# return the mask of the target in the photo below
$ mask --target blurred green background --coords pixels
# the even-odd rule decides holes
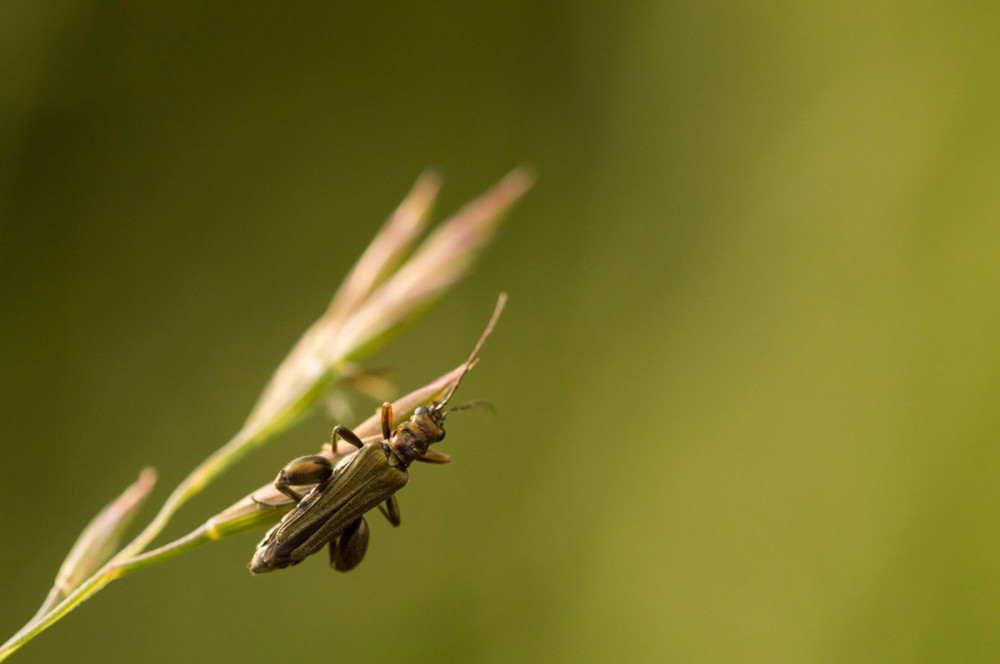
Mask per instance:
[[[225,540],[116,582],[14,656],[17,662],[387,661],[410,662],[987,662],[1000,660],[1000,481],[1000,147],[997,6],[992,3],[513,3],[366,4],[9,2],[0,6],[0,427],[1,632],[4,639],[32,615],[81,527],[147,463],[162,477],[145,518],[192,467],[236,431],[273,368],[324,307],[347,269],[424,167],[438,167],[446,179],[437,214],[449,214],[523,161],[541,176],[472,275],[426,317],[367,362],[392,368],[399,389],[410,390],[465,359],[502,289],[511,302],[462,396],[493,400],[499,412],[471,411],[449,423],[450,467],[417,467],[401,497],[402,529],[376,518],[366,563],[348,576],[330,572],[321,556],[289,571],[252,579],[246,570],[258,533]],[[332,423],[320,413],[248,459],[182,511],[166,534],[176,537],[269,478],[289,458],[318,449]]]

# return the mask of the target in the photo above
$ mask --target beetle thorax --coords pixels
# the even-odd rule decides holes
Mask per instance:
[[[399,425],[388,443],[394,454],[407,466],[413,461],[423,456],[431,444],[441,441],[445,437],[445,432],[435,411],[414,414],[409,421]]]

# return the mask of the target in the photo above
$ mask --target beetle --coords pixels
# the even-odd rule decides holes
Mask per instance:
[[[368,545],[369,531],[364,515],[377,506],[394,527],[400,525],[400,515],[395,495],[408,481],[408,468],[412,462],[448,463],[449,457],[428,447],[445,438],[444,421],[451,412],[481,405],[485,402],[472,402],[445,409],[465,375],[477,359],[479,351],[492,330],[505,304],[506,294],[501,294],[490,320],[461,372],[440,401],[416,408],[411,418],[392,429],[392,404],[384,403],[380,410],[382,439],[365,444],[351,429],[337,425],[332,434],[333,450],[339,437],[358,448],[333,465],[326,457],[318,455],[299,457],[282,468],[274,482],[274,487],[297,503],[282,520],[265,534],[248,566],[253,575],[295,565],[324,547],[329,546],[331,568],[345,572],[357,566],[363,558]],[[304,495],[293,487],[316,485]]]

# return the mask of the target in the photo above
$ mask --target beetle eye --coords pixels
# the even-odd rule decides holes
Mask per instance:
[[[427,408],[426,407],[421,405],[416,408],[414,412],[415,415],[425,415],[429,412]]]

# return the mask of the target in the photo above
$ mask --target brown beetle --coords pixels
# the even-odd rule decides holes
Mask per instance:
[[[506,301],[506,294],[501,294],[491,319],[460,374],[439,402],[417,407],[410,419],[392,429],[392,407],[386,402],[381,408],[382,440],[365,444],[351,429],[338,425],[333,429],[334,450],[338,436],[358,448],[334,465],[325,456],[308,456],[297,458],[281,469],[274,484],[279,491],[296,501],[296,505],[260,542],[249,565],[250,573],[257,574],[294,565],[329,545],[331,566],[340,571],[349,571],[360,563],[367,549],[369,530],[364,515],[377,506],[395,527],[400,524],[400,517],[395,495],[408,481],[408,468],[413,461],[448,463],[448,456],[430,449],[430,445],[445,438],[444,421],[450,412],[479,405],[483,402],[472,402],[444,410],[474,361],[496,322]],[[303,496],[292,487],[316,485]]]

